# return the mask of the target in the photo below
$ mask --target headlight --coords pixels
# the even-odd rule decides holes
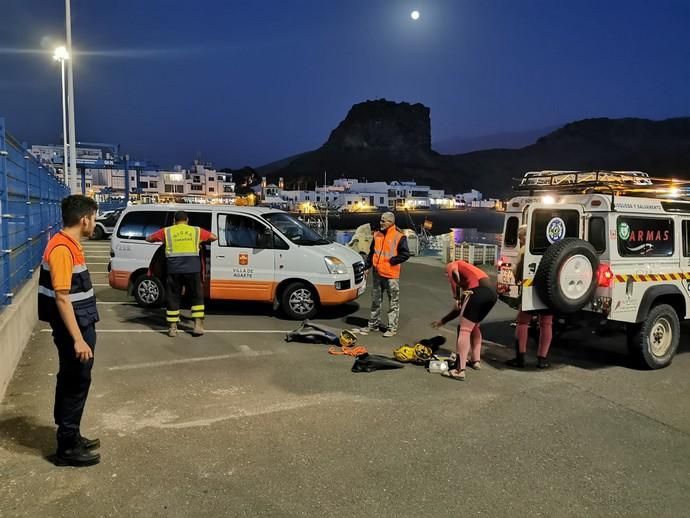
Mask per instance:
[[[330,274],[347,274],[347,268],[343,261],[336,257],[328,256],[324,258],[328,270]]]

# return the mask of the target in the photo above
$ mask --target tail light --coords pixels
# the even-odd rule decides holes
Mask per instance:
[[[506,261],[504,257],[500,257],[496,262],[496,266],[499,270],[506,262]]]
[[[602,288],[609,288],[613,282],[614,276],[613,272],[608,264],[600,264],[597,270],[597,276],[598,286]]]

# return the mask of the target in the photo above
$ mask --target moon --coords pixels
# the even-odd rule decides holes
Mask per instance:
[[[420,12],[417,10],[413,10],[410,14],[411,19],[416,21],[417,20],[420,18]]]

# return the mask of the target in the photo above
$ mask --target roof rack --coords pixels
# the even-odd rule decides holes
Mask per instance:
[[[629,186],[648,186],[653,184],[652,180],[647,173],[636,171],[559,171],[547,170],[545,171],[537,171],[527,172],[521,180],[519,178],[517,187],[530,190],[536,187],[546,187],[550,188],[564,186],[569,186],[585,184],[598,184],[607,185],[611,184]]]
[[[675,201],[690,202],[690,181],[664,178],[654,178],[641,171],[562,171],[547,170],[527,172],[521,179],[515,179],[513,189],[515,194],[527,193],[530,197],[538,193],[587,194],[594,193],[611,194],[612,207],[614,211],[615,196],[649,197],[671,202]]]

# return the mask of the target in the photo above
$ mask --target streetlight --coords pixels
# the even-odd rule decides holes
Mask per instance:
[[[69,60],[69,54],[64,46],[57,47],[52,58],[56,61],[60,61],[61,65],[62,89],[62,101],[63,123],[63,177],[65,184],[69,186],[68,165],[67,123],[66,106],[65,75],[65,60]]]
[[[72,146],[72,151],[70,154],[70,168],[71,172],[70,181],[70,189],[72,194],[77,194],[80,190],[78,186],[76,161],[77,149],[77,142],[75,132],[74,95],[73,59],[69,59],[67,63],[68,83],[68,98],[67,96],[68,105],[69,140]],[[71,11],[70,0],[65,0],[66,22],[66,36],[67,52],[73,56],[72,48],[71,29]]]

